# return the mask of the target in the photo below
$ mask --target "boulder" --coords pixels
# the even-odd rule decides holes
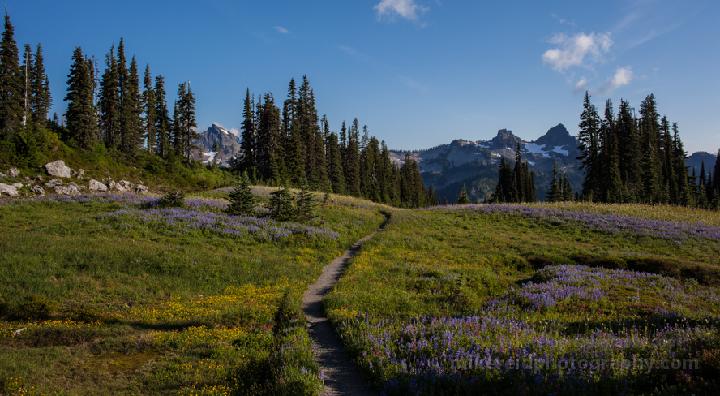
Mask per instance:
[[[124,180],[118,181],[120,182],[115,182],[111,180],[109,183],[109,187],[111,191],[112,190],[119,192],[129,192],[134,191],[135,186],[134,185],[134,184],[128,181]]]
[[[24,187],[24,184],[22,183],[13,183],[12,186],[18,189],[20,189]]]
[[[44,196],[45,194],[45,190],[40,186],[35,185],[37,186],[31,186],[31,190],[35,195],[40,196]]]
[[[68,178],[72,177],[72,169],[65,164],[63,160],[58,160],[45,164],[45,168],[48,174],[52,176],[63,178]]]
[[[19,194],[16,187],[8,184],[0,183],[0,196],[5,195],[12,196],[10,197],[15,197],[19,195]]]
[[[52,179],[46,183],[45,182],[45,186],[49,188],[53,188],[57,186],[62,185],[62,181],[58,179]]]
[[[104,192],[108,191],[108,187],[105,184],[94,179],[90,179],[88,185],[88,189],[92,192]]]
[[[10,168],[8,173],[10,177],[15,178],[19,176],[20,174],[19,170],[15,167],[11,167],[13,168]]]
[[[137,184],[135,187],[135,192],[139,194],[145,194],[149,192],[149,188],[141,184]]]
[[[56,194],[60,195],[64,195],[73,196],[80,195],[80,190],[78,186],[74,183],[70,183],[67,185],[59,185],[54,188]]]

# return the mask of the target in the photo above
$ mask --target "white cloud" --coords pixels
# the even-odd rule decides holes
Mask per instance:
[[[289,32],[289,31],[286,27],[278,25],[276,26],[274,26],[275,31],[282,34],[288,34]]]
[[[379,18],[397,16],[414,21],[418,19],[419,15],[427,10],[427,8],[417,4],[415,0],[381,0],[374,8]]]
[[[608,53],[613,43],[610,33],[580,33],[570,36],[561,33],[553,36],[548,42],[556,46],[544,52],[542,57],[543,61],[554,69],[562,72],[572,67],[587,66],[586,62],[590,61],[597,62],[601,60],[602,56]]]
[[[624,66],[626,67],[621,67],[616,70],[613,76],[609,82],[610,89],[614,89],[623,86],[628,85],[633,79],[633,72],[630,66]]]
[[[575,91],[577,92],[581,92],[587,90],[588,85],[588,81],[585,77],[581,77],[575,84]]]

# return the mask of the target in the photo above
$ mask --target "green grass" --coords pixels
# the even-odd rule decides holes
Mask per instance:
[[[0,286],[0,297],[7,319],[0,322],[0,388],[7,392],[22,390],[39,393],[98,394],[149,393],[228,393],[233,387],[233,373],[249,362],[272,353],[274,343],[271,330],[278,301],[286,289],[296,301],[325,264],[359,238],[375,229],[384,220],[376,206],[362,203],[357,207],[331,203],[318,207],[320,225],[340,233],[339,240],[294,237],[279,241],[262,241],[250,236],[232,237],[210,232],[104,216],[122,206],[114,203],[17,202],[0,206],[0,277],[5,280]],[[301,333],[293,341],[304,345]]]
[[[540,327],[551,334],[587,334],[598,329],[617,333],[635,326],[647,329],[662,323],[720,323],[720,308],[717,297],[720,293],[720,241],[690,238],[681,242],[626,233],[614,234],[590,230],[580,224],[537,219],[507,214],[483,214],[478,211],[443,209],[413,211],[395,210],[388,228],[366,245],[326,300],[329,315],[349,348],[380,387],[403,379],[401,366],[387,363],[385,345],[392,350],[408,337],[404,329],[419,318],[430,317],[444,318],[474,315],[497,315],[488,311],[489,301],[510,301],[510,307],[504,316]],[[605,296],[598,301],[589,303],[571,298],[545,310],[529,309],[516,293],[528,281],[540,282],[538,270],[546,266],[559,264],[636,269],[670,276],[663,288],[652,283],[639,283],[632,287],[614,283],[602,283]],[[534,378],[492,378],[485,388],[464,388],[451,380],[434,382],[425,390],[431,394],[470,394],[479,390],[515,393],[533,393],[528,388],[517,387]],[[646,377],[646,382],[658,381],[658,389],[702,389],[704,378],[712,378],[720,365],[718,358],[720,339],[716,333],[713,346],[702,347],[704,373],[692,373],[685,388],[673,388],[675,379]],[[574,204],[560,206],[566,209],[615,213],[662,219],[652,207]],[[703,220],[714,225],[718,214],[699,210],[678,210],[662,207],[659,213],[675,213],[669,218],[685,221]],[[608,388],[571,388],[570,392],[601,392],[619,384],[607,382]],[[537,386],[537,392],[568,393],[568,389]],[[395,340],[388,344],[378,341],[388,337]],[[536,337],[516,342],[534,342]],[[667,318],[657,312],[671,312]]]

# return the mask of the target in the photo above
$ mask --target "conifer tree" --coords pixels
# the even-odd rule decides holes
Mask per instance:
[[[249,89],[246,89],[246,93],[243,108],[243,121],[241,129],[241,145],[242,153],[241,168],[249,174],[255,176],[257,163],[256,158],[257,135],[253,105],[253,101]]]
[[[34,59],[34,66],[31,75],[31,105],[32,121],[36,124],[45,125],[48,120],[48,115],[51,104],[51,96],[48,76],[47,76],[44,63],[44,59],[42,47],[39,43],[36,47]]]
[[[144,77],[143,81],[144,89],[143,95],[145,135],[148,153],[157,153],[157,140],[158,136],[157,129],[157,118],[156,114],[157,108],[157,100],[149,65],[147,65],[144,73]]]
[[[547,194],[546,199],[547,202],[557,202],[563,199],[562,194],[560,176],[557,170],[557,163],[553,162],[552,177],[550,187]]]
[[[83,53],[80,47],[76,47],[73,56],[73,61],[67,82],[67,93],[64,100],[68,102],[65,118],[68,131],[72,139],[82,148],[90,148],[97,141],[98,135],[96,112],[93,99],[94,95],[94,77],[90,62]]]
[[[468,196],[467,189],[465,184],[463,184],[460,190],[457,201],[457,204],[466,204],[470,203],[469,197]]]
[[[385,142],[381,141],[381,152],[380,156],[381,163],[379,164],[378,179],[380,182],[380,188],[382,196],[382,202],[391,204],[394,198],[393,173],[394,165],[390,156],[390,151]],[[433,190],[434,204],[437,201]]]
[[[671,133],[669,121],[666,116],[662,117],[661,124],[662,152],[662,174],[665,196],[663,201],[675,204],[680,204],[680,195],[677,180],[675,173],[674,158],[675,153],[674,146],[673,137]]]
[[[306,223],[310,222],[316,218],[315,210],[316,204],[312,193],[308,190],[307,186],[302,186],[300,191],[296,194],[296,203],[295,214],[294,216],[296,221]]]
[[[255,206],[255,198],[251,191],[250,182],[247,172],[243,172],[238,185],[229,195],[230,203],[226,211],[227,213],[232,215],[251,216],[254,214]]]
[[[120,143],[121,127],[122,122],[120,112],[120,74],[118,68],[118,62],[115,56],[115,49],[113,45],[106,57],[106,67],[101,79],[100,88],[99,108],[100,112],[99,118],[104,142],[107,148],[117,148]]]
[[[267,208],[270,217],[278,221],[290,221],[294,219],[296,214],[293,202],[293,197],[288,188],[287,187],[283,187],[270,194],[270,199],[268,203]]]
[[[267,93],[264,97],[264,103],[258,105],[260,115],[257,129],[256,160],[257,174],[260,179],[272,183],[281,184],[285,179],[285,168],[281,137],[282,133],[281,128],[280,110],[275,104],[272,94]]]
[[[659,132],[658,115],[654,95],[650,93],[641,104],[639,126],[643,154],[642,158],[643,182],[643,193],[644,201],[650,203],[659,202],[662,196],[661,187],[661,161],[658,153],[659,149]]]
[[[165,159],[170,153],[171,130],[172,122],[170,119],[166,98],[165,85],[165,81],[163,75],[158,75],[155,79],[155,84],[156,108],[155,112],[156,122],[157,144],[156,153]]]
[[[4,23],[4,29],[0,43],[0,139],[14,136],[19,130],[22,125],[23,108],[22,105],[22,89],[23,85],[21,79],[18,48],[15,41],[14,34],[14,28],[9,17],[6,13]]]
[[[328,174],[332,191],[337,194],[345,194],[345,181],[339,142],[337,134],[333,132],[329,132],[329,127],[327,119],[325,117],[323,124],[324,131],[327,132],[326,149],[326,159],[328,166]]]
[[[357,118],[354,120],[349,132],[347,148],[346,147],[345,165],[344,163],[347,194],[355,196],[360,196],[361,192],[360,185],[360,163],[359,140],[359,122]]]
[[[32,50],[30,45],[26,44],[24,47],[23,62],[21,69],[21,80],[23,85],[22,94],[22,105],[23,109],[22,120],[22,125],[26,126],[32,117],[31,112],[31,95],[32,97],[31,88],[31,74],[34,67],[32,55]]]
[[[600,157],[600,162],[602,177],[599,184],[601,193],[600,199],[605,202],[623,202],[624,198],[623,184],[620,172],[620,164],[618,139],[618,132],[613,113],[612,101],[609,98],[606,102],[604,117],[600,125],[601,150]]]
[[[180,156],[189,162],[193,148],[193,144],[197,139],[195,107],[195,99],[191,89],[188,83],[182,83],[178,85],[178,91],[173,120],[173,142],[176,155]]]
[[[283,105],[283,128],[285,139],[285,148],[286,164],[290,180],[296,185],[302,185],[306,183],[306,167],[305,146],[307,142],[303,138],[301,131],[301,126],[298,117],[298,100],[295,80],[291,78],[288,88],[288,96]]]
[[[578,158],[582,161],[582,166],[585,171],[585,179],[583,185],[583,194],[587,199],[591,200],[599,198],[599,185],[601,176],[600,173],[601,167],[599,161],[599,146],[598,137],[600,120],[596,108],[590,101],[590,95],[586,90],[585,94],[578,136],[580,156]]]
[[[624,188],[625,201],[638,202],[642,192],[642,170],[640,162],[642,155],[639,136],[629,103],[625,100],[621,100],[616,125],[620,146],[623,148],[620,151],[620,173]]]
[[[127,73],[127,77],[122,94],[121,109],[122,124],[121,149],[126,154],[133,155],[142,144],[143,133],[142,110],[142,103],[140,93],[140,84],[139,75],[136,58],[132,57],[130,67]]]

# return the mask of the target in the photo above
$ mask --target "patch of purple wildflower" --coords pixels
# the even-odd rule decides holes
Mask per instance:
[[[238,216],[232,216],[221,213],[201,211],[181,208],[153,208],[144,210],[132,209],[122,209],[109,213],[109,217],[132,216],[144,222],[150,223],[155,222],[173,226],[178,225],[192,229],[208,230],[222,235],[235,236],[250,234],[262,239],[279,240],[295,235],[326,239],[336,239],[340,236],[337,232],[323,228],[294,223],[281,223],[265,218]]]
[[[489,214],[502,214],[519,215],[531,218],[555,221],[571,221],[581,223],[593,229],[610,233],[628,232],[633,234],[675,240],[682,240],[691,237],[720,240],[720,227],[708,225],[698,222],[694,223],[647,219],[623,215],[567,210],[554,208],[534,207],[517,204],[471,204],[456,207],[450,206],[439,206],[434,209],[450,209],[473,210]]]

